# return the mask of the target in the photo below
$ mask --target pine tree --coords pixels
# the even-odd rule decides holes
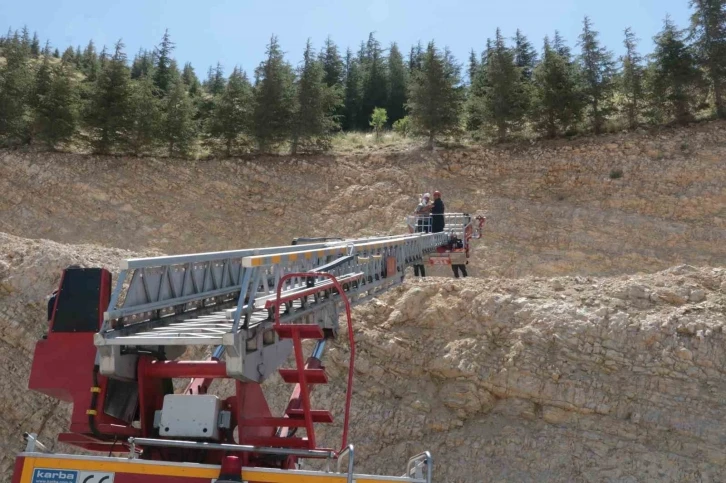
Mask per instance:
[[[55,48],[53,52],[53,57],[58,59],[59,58],[61,57],[60,52],[58,48]]]
[[[480,67],[479,60],[476,53],[474,49],[471,49],[469,59],[469,63],[467,72],[469,81],[469,85],[471,86],[479,68]]]
[[[517,28],[514,39],[514,61],[516,66],[521,69],[522,77],[527,81],[531,80],[534,69],[537,64],[537,51],[522,32]]]
[[[171,57],[171,53],[174,49],[174,45],[171,41],[168,29],[166,29],[160,45],[156,48],[157,61],[154,74],[154,82],[163,97],[168,93],[172,81],[173,73],[171,67],[172,60]]]
[[[701,80],[700,72],[697,68],[694,56],[684,41],[683,32],[678,30],[670,18],[666,16],[663,29],[653,38],[656,46],[653,56],[653,61],[651,103],[660,107],[668,117],[674,118],[676,122],[683,124],[693,120],[691,105],[695,97],[695,92]]]
[[[493,44],[491,39],[487,37],[486,43],[486,47],[484,51],[482,52],[481,57],[481,64],[485,66],[489,63],[489,59],[493,50]]]
[[[345,65],[346,75],[343,112],[344,114],[343,126],[345,130],[351,131],[359,128],[360,124],[360,113],[362,109],[362,94],[361,92],[362,82],[359,62],[353,55],[349,48],[346,53]]]
[[[622,69],[622,74],[620,78],[621,87],[620,89],[624,98],[625,109],[629,127],[632,129],[637,128],[639,112],[641,108],[643,100],[643,83],[644,69],[642,64],[643,60],[637,51],[636,47],[638,40],[633,32],[630,28],[626,28],[624,32],[625,35],[624,44],[626,50],[625,55],[621,57]]]
[[[62,62],[69,64],[73,63],[74,65],[75,63],[75,55],[74,50],[73,48],[69,46],[63,53],[61,57]]]
[[[466,129],[470,131],[477,131],[483,126],[484,122],[483,116],[484,112],[482,101],[486,97],[490,84],[488,79],[489,61],[491,54],[492,47],[491,40],[487,39],[486,49],[481,53],[481,59],[476,68],[470,81],[465,107],[466,117]],[[473,61],[470,57],[470,69]]]
[[[191,96],[194,97],[199,95],[201,91],[201,84],[197,76],[191,63],[187,62],[184,66],[181,76],[182,80],[187,88],[188,91]]]
[[[231,156],[237,146],[240,137],[250,131],[253,105],[252,87],[245,72],[235,68],[230,76],[224,91],[216,102],[210,119],[210,135],[223,141],[225,146],[225,152],[227,157]]]
[[[340,89],[336,86],[328,86],[325,81],[325,72],[322,64],[315,59],[311,43],[308,39],[303,58],[303,64],[299,77],[297,92],[297,110],[293,127],[292,154],[295,154],[300,144],[307,149],[312,148],[326,150],[330,147],[330,133],[340,126],[334,114],[341,104]]]
[[[41,107],[48,104],[52,87],[52,73],[50,61],[49,57],[44,57],[35,73],[34,80],[30,95],[28,99],[28,103],[33,112],[31,116],[32,120],[30,124],[29,134],[30,142],[32,142],[38,132],[42,128],[38,125],[43,118],[40,114]]]
[[[320,61],[323,67],[325,84],[332,89],[331,93],[335,94],[340,100],[334,114],[334,119],[338,123],[338,130],[344,121],[345,113],[345,107],[342,100],[345,90],[346,67],[344,62],[340,55],[337,45],[328,37],[325,42],[324,48],[320,53]]]
[[[136,55],[132,63],[130,75],[132,79],[138,79],[144,76],[150,77],[153,75],[154,63],[151,53],[145,50],[141,49]]]
[[[448,51],[440,52],[432,41],[428,46],[423,58],[421,69],[413,72],[409,88],[409,110],[411,118],[417,130],[428,136],[428,146],[433,150],[435,138],[439,135],[453,132],[458,129],[460,109],[462,100],[462,92],[460,84],[460,68]]]
[[[124,45],[120,40],[115,45],[114,54],[106,63],[103,69],[99,74],[92,93],[86,121],[92,137],[92,142],[97,153],[102,154],[108,154],[115,148],[119,147],[126,142],[129,123],[129,115],[131,90],[129,69],[126,65],[126,56],[123,50]]]
[[[371,33],[365,47],[364,55],[362,64],[363,84],[362,115],[364,115],[363,119],[367,124],[367,119],[373,111],[374,107],[385,106],[388,99],[388,93],[387,88],[388,82],[384,55],[380,44]],[[364,129],[367,126],[359,126]]]
[[[41,52],[43,56],[48,57],[50,58],[52,55],[51,46],[49,40],[47,40],[44,47]]]
[[[169,158],[175,155],[185,156],[190,153],[196,137],[196,127],[194,121],[194,105],[186,90],[185,86],[181,79],[171,77],[167,86],[169,90],[166,96],[163,100],[162,139],[166,144]]]
[[[405,105],[407,101],[407,88],[408,78],[402,55],[395,41],[391,46],[389,53],[388,62],[389,81],[387,109],[389,123],[392,123],[405,116]]]
[[[181,76],[181,72],[175,59],[170,60],[169,69],[169,76],[170,82],[183,81]]]
[[[21,52],[23,57],[27,59],[31,54],[31,47],[32,43],[29,32],[27,26],[24,26],[21,32]]]
[[[73,72],[69,65],[61,64],[52,68],[48,67],[48,75],[47,79],[39,72],[44,68],[39,69],[36,82],[44,83],[48,82],[47,86],[36,86],[36,99],[34,108],[33,121],[35,137],[52,149],[54,149],[61,143],[69,142],[75,133],[77,126],[79,103],[78,90],[75,85],[73,78]]]
[[[555,30],[554,38],[552,44],[552,49],[564,60],[569,64],[571,61],[571,52],[564,39],[560,34],[558,30]]]
[[[320,61],[322,64],[324,72],[324,80],[327,86],[331,87],[336,86],[341,86],[342,88],[345,71],[345,65],[339,53],[337,45],[336,45],[329,36],[325,42],[324,48],[320,53]]]
[[[74,53],[74,61],[77,69],[81,70],[82,68],[82,63],[81,65],[82,59],[82,55],[80,45],[78,45]]]
[[[19,37],[15,35],[4,48],[5,64],[0,63],[0,143],[7,145],[27,144],[30,140],[29,131],[30,112],[29,99],[31,94],[32,78],[25,49]]]
[[[96,52],[95,46],[93,40],[90,40],[80,59],[81,66],[81,70],[86,77],[86,81],[95,83],[99,70],[102,66],[99,61],[99,57]]]
[[[204,84],[205,89],[213,96],[221,95],[225,88],[225,83],[222,65],[218,62],[214,69],[210,66],[207,79]]]
[[[37,58],[40,54],[40,45],[38,36],[36,32],[34,32],[32,40],[30,46],[30,55]]]
[[[589,18],[585,17],[583,23],[583,30],[579,38],[579,44],[581,48],[581,55],[580,59],[584,98],[589,107],[589,113],[595,134],[600,134],[606,117],[611,110],[612,96],[614,88],[615,63],[612,58],[612,53],[600,45],[598,38],[598,32],[594,31]]]
[[[411,74],[413,71],[420,70],[422,65],[423,59],[423,47],[420,41],[419,41],[416,46],[412,46],[409,54],[408,67],[409,74]]]
[[[276,37],[273,35],[267,48],[267,59],[260,64],[256,71],[255,100],[253,114],[253,133],[261,152],[265,152],[270,148],[281,143],[290,138],[295,102],[294,75],[291,65],[284,58]]]
[[[161,135],[162,117],[162,108],[156,86],[150,76],[144,75],[132,83],[129,112],[128,145],[134,155],[139,156],[147,153],[154,148]]]
[[[109,57],[107,49],[105,45],[104,45],[99,55],[98,56],[98,64],[100,69],[104,69],[109,59]]]
[[[501,31],[497,29],[492,51],[488,59],[487,74],[489,84],[484,96],[480,101],[483,111],[482,117],[487,125],[496,131],[498,140],[502,143],[506,138],[508,133],[521,127],[526,111],[528,93],[524,85],[521,71],[515,64],[515,52],[506,46]]]
[[[711,85],[717,117],[726,118],[726,104],[724,100],[724,78],[726,74],[726,0],[690,0],[689,5],[694,11],[691,18],[691,36],[694,40],[699,63],[704,67]]]
[[[578,89],[578,79],[573,65],[553,47],[546,36],[545,39],[542,60],[535,69],[533,77],[534,99],[534,107],[532,111],[532,117],[538,129],[549,137],[554,137],[561,131],[565,131],[573,126],[581,117],[582,104],[581,95]],[[561,44],[559,52],[564,52]]]
[[[49,58],[45,57],[36,71],[30,102],[31,107],[35,109],[42,103],[44,99],[48,97],[52,88],[52,75],[50,62]]]
[[[226,87],[226,82],[222,65],[218,62],[215,68],[211,66],[208,68],[207,77],[202,84],[202,88],[208,95],[201,95],[202,92],[195,94],[190,89],[190,94],[193,98],[195,104],[196,112],[195,119],[204,135],[208,135],[211,131],[212,114],[219,99]]]

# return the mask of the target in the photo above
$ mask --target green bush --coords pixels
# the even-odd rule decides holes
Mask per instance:
[[[376,135],[376,139],[378,139],[382,130],[385,125],[387,121],[387,113],[386,109],[375,107],[371,117],[370,125],[374,128]]]
[[[407,115],[406,117],[400,119],[394,122],[392,127],[395,132],[405,138],[407,137],[411,130],[411,123],[410,119]]]

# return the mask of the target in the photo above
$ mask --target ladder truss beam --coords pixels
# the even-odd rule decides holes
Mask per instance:
[[[471,216],[463,214],[449,214],[447,218],[447,231],[320,242],[310,244],[128,260],[124,262],[100,331],[93,337],[101,358],[101,374],[122,377],[122,373],[130,373],[138,351],[123,348],[152,348],[195,345],[224,347],[228,375],[244,381],[261,381],[282,364],[293,349],[286,330],[273,328],[275,315],[279,313],[280,325],[299,324],[317,325],[320,330],[337,330],[342,297],[324,273],[337,277],[351,305],[355,306],[401,283],[407,267],[422,262],[424,258],[450,243],[456,232],[465,230],[471,223]],[[284,280],[278,301],[277,290],[280,280]]]

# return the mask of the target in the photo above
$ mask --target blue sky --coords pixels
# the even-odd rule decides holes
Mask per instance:
[[[362,1],[334,0],[210,0],[203,1],[173,0],[127,0],[113,2],[100,0],[7,0],[0,3],[0,28],[4,34],[8,27],[19,28],[25,24],[62,51],[68,45],[85,45],[91,38],[100,47],[105,44],[111,47],[117,39],[123,38],[129,58],[141,47],[150,48],[157,44],[167,27],[176,45],[174,55],[180,64],[191,61],[201,79],[209,66],[220,60],[227,74],[238,64],[250,74],[263,58],[266,44],[272,33],[276,34],[289,60],[295,65],[301,60],[303,49],[308,36],[318,48],[329,34],[342,49],[349,47],[355,51],[372,30],[384,46],[396,40],[404,52],[419,40],[426,42],[433,38],[440,45],[448,45],[460,62],[465,63],[472,47],[479,53],[498,27],[510,38],[519,27],[540,50],[544,36],[558,28],[570,46],[574,47],[584,14],[590,16],[604,43],[618,55],[622,50],[622,30],[630,25],[641,40],[641,52],[651,52],[652,37],[660,29],[666,13],[683,29],[689,24],[688,0],[366,0]]]

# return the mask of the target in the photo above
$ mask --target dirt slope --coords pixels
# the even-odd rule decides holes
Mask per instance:
[[[416,206],[415,194],[440,188],[449,211],[485,211],[490,218],[486,237],[477,249],[473,273],[483,276],[566,275],[607,275],[661,270],[678,263],[717,265],[726,259],[726,124],[720,122],[657,134],[627,134],[515,147],[337,157],[262,158],[254,160],[202,161],[157,160],[0,152],[0,231],[27,238],[44,238],[66,243],[93,243],[139,251],[155,247],[167,253],[229,249],[288,243],[293,237],[404,232],[403,217]],[[623,177],[611,179],[610,174],[621,169]]]
[[[61,269],[73,263],[117,269],[120,259],[143,255],[205,251],[288,243],[294,236],[359,235],[403,232],[402,218],[415,204],[415,194],[440,188],[450,211],[486,212],[489,227],[472,260],[474,278],[456,281],[442,278],[406,282],[404,286],[355,311],[357,359],[352,436],[360,470],[401,475],[407,456],[428,448],[436,456],[436,482],[505,481],[722,481],[726,463],[723,453],[725,379],[726,247],[726,124],[719,122],[652,134],[634,133],[529,146],[339,157],[287,158],[196,162],[0,152],[0,335],[3,391],[0,401],[0,473],[6,482],[23,431],[36,431],[48,442],[64,428],[68,407],[26,391],[33,346],[45,329],[45,297],[57,285]],[[333,446],[339,433],[348,348],[342,343],[330,347],[327,364],[333,382],[316,393],[321,407],[333,407],[337,422],[322,435]],[[274,377],[267,385],[277,406],[289,395]]]

